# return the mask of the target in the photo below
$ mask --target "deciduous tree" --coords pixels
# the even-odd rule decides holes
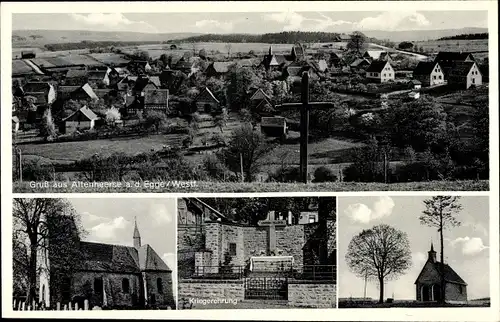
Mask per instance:
[[[349,244],[345,259],[351,271],[359,277],[370,279],[376,279],[379,283],[379,303],[383,303],[384,297],[384,281],[390,279],[394,279],[405,273],[412,265],[411,257],[410,244],[406,233],[396,229],[388,225],[382,224],[364,230],[352,238]]]

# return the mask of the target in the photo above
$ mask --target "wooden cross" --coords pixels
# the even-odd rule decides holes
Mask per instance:
[[[303,183],[308,183],[308,147],[309,125],[309,114],[311,107],[318,109],[328,109],[332,108],[332,103],[328,102],[309,102],[309,73],[305,70],[302,75],[301,88],[301,103],[284,103],[278,108],[282,110],[300,108],[300,169],[300,176]]]
[[[258,222],[258,225],[267,227],[267,241],[268,255],[276,254],[276,226],[285,226],[286,224],[286,220],[276,220],[274,211],[270,211],[267,218]]]

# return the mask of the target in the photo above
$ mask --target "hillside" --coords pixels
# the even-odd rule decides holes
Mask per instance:
[[[57,43],[63,43],[87,41],[145,41],[156,41],[160,42],[198,35],[193,33],[150,33],[128,32],[85,31],[81,30],[14,30],[12,33],[13,47],[20,46],[42,46],[46,44]]]
[[[386,39],[390,40],[394,42],[399,42],[407,40],[410,41],[418,41],[433,40],[445,37],[450,37],[462,34],[467,34],[484,33],[488,32],[488,28],[469,28],[454,29],[432,30],[416,30],[394,31],[366,31],[362,32],[367,36],[379,39]]]

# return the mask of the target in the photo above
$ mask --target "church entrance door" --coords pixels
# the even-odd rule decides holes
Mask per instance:
[[[104,291],[104,286],[102,277],[98,277],[94,279],[94,290],[96,305],[102,307],[103,303]]]
[[[439,285],[436,284],[432,286],[433,301],[440,301],[441,297],[441,290]]]
[[[421,288],[421,297],[424,302],[430,301],[430,291],[429,286],[425,285],[424,284]]]

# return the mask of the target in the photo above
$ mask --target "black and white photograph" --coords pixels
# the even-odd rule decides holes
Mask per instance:
[[[32,311],[55,310],[59,311],[98,310],[170,310],[176,308],[176,295],[177,267],[175,255],[176,249],[175,199],[116,199],[112,198],[100,199],[78,198],[61,199],[53,198],[16,198],[13,202],[13,228],[12,233],[13,251],[13,311]]]
[[[487,10],[431,10],[375,11],[335,11],[325,9],[321,11],[291,11],[284,2],[279,12],[164,12],[12,13],[12,165],[13,191],[18,193],[113,192],[183,192],[387,191],[489,191],[489,35]]]
[[[179,198],[177,203],[178,213],[178,285],[179,309],[276,309],[299,308],[336,308],[336,253],[336,197],[293,197],[241,198]]]
[[[485,196],[402,196],[394,197],[385,196],[381,197],[343,197],[338,199],[340,232],[339,237],[339,308],[446,307],[487,307],[491,306],[490,293],[489,198]]]

